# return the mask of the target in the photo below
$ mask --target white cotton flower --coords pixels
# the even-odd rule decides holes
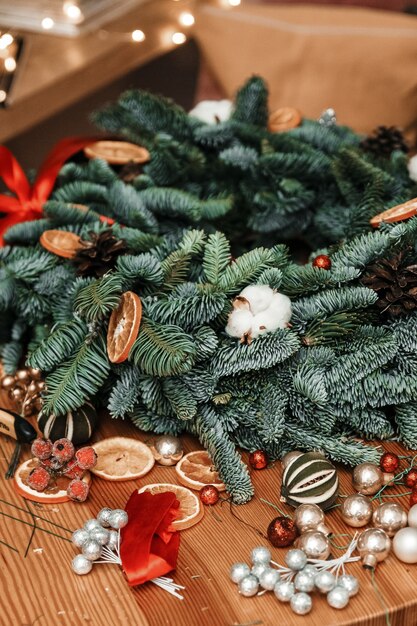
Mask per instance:
[[[291,317],[292,311],[290,298],[280,293],[275,293],[268,308],[253,317],[251,335],[253,339],[268,332],[272,332],[280,328],[286,328]]]
[[[252,325],[253,317],[252,313],[248,310],[240,309],[234,309],[229,316],[228,323],[225,330],[227,334],[233,337],[241,338],[250,332]]]
[[[417,182],[417,155],[411,157],[408,162],[408,167],[409,177],[415,182]]]
[[[256,315],[262,311],[266,310],[272,301],[273,296],[274,292],[270,286],[266,285],[250,285],[243,289],[243,291],[239,295],[249,301],[251,312]]]
[[[208,124],[214,124],[226,121],[230,118],[233,108],[233,102],[229,100],[225,99],[224,100],[202,101],[195,106],[189,113],[189,115],[195,117]]]

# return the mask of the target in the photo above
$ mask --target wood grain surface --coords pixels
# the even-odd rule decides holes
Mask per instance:
[[[262,502],[261,497],[279,506],[280,466],[279,461],[266,470],[252,472],[256,495],[249,504],[233,508],[232,514],[228,501],[206,509],[204,519],[191,529],[182,532],[178,567],[173,576],[176,582],[185,586],[183,602],[150,583],[135,589],[128,587],[118,566],[106,564],[95,566],[89,575],[80,578],[71,572],[70,563],[77,550],[69,541],[71,532],[97,513],[102,506],[123,507],[133,490],[147,483],[160,482],[176,483],[175,468],[155,466],[148,475],[140,480],[114,483],[95,478],[88,501],[82,505],[73,503],[38,505],[24,500],[15,493],[11,481],[0,480],[0,626],[34,625],[43,626],[107,625],[122,626],[317,626],[343,625],[380,626],[389,623],[393,626],[412,626],[417,623],[417,566],[401,564],[392,553],[377,569],[376,579],[389,611],[389,621],[371,583],[370,574],[355,563],[348,566],[348,571],[360,578],[361,590],[345,610],[338,611],[329,607],[324,597],[314,594],[312,612],[306,617],[296,616],[270,592],[255,598],[242,598],[228,578],[229,565],[237,561],[248,561],[251,549],[257,545],[268,545],[268,541],[243,522],[250,524],[264,534],[268,524],[278,513],[269,505]],[[135,437],[149,443],[150,434],[140,433],[130,423],[103,418],[95,440],[116,434]],[[326,522],[334,533],[352,533],[353,529],[345,526],[337,509],[326,515]],[[0,437],[0,471],[3,476],[14,445],[10,438]],[[340,468],[341,494],[353,493],[349,471]],[[283,564],[286,550],[272,548],[273,559]],[[200,448],[197,441],[187,437],[184,441],[186,451]],[[408,497],[398,500],[408,510]],[[402,452],[398,446],[391,444],[386,448]],[[26,445],[22,458],[29,458],[29,449]],[[334,539],[341,544],[346,542],[346,536]],[[332,554],[339,557],[342,552],[336,548]],[[288,514],[291,508],[281,506]]]

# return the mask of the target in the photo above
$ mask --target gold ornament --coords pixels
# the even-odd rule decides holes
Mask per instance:
[[[10,396],[12,400],[16,401],[20,401],[23,400],[25,394],[23,389],[19,387],[15,387],[9,391]]]
[[[352,527],[361,527],[368,524],[372,516],[372,502],[368,497],[361,494],[353,494],[343,500],[341,506],[341,514],[345,523]]]
[[[296,541],[295,545],[305,553],[308,559],[314,559],[327,560],[331,550],[330,542],[327,536],[321,532],[312,530],[301,535]]]
[[[379,467],[371,463],[362,463],[355,467],[353,471],[352,482],[354,488],[360,493],[364,495],[374,495],[381,489],[384,484],[388,484],[394,478],[394,474],[383,473]]]
[[[357,549],[362,559],[364,568],[371,569],[375,569],[378,563],[386,559],[389,553],[391,546],[391,540],[384,530],[377,528],[371,528],[362,532],[358,540]]]
[[[311,530],[316,530],[326,535],[330,535],[330,531],[324,523],[325,517],[324,513],[318,505],[314,504],[301,504],[295,509],[294,520],[295,524],[300,534],[304,533]]]
[[[33,395],[37,393],[38,391],[37,383],[34,381],[32,381],[27,388],[27,393]]]
[[[389,537],[393,537],[399,530],[407,525],[407,514],[398,503],[386,502],[378,506],[373,515],[373,523],[376,528],[379,528],[385,531]]]
[[[29,368],[29,374],[31,379],[36,381],[41,380],[41,372],[39,369],[33,368]]]
[[[28,370],[26,369],[17,370],[17,371],[15,375],[16,381],[18,381],[24,384],[28,384],[30,381],[30,375]]]
[[[14,376],[10,375],[6,375],[1,378],[1,387],[6,390],[12,389],[13,388],[15,384],[15,380]]]

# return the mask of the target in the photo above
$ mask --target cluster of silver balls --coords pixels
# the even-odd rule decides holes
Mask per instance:
[[[91,570],[94,562],[101,558],[106,561],[116,561],[118,557],[118,553],[120,544],[120,529],[127,525],[128,517],[126,511],[119,509],[102,508],[98,514],[96,519],[90,519],[86,521],[83,527],[73,532],[72,541],[74,545],[81,549],[82,553],[75,556],[72,562],[72,568],[75,573],[79,575],[83,575],[88,574]],[[111,556],[114,552],[114,558]]]
[[[253,549],[251,555],[252,567],[244,563],[236,563],[231,566],[230,573],[231,580],[238,585],[239,593],[247,598],[268,591],[273,591],[279,601],[289,603],[294,613],[304,615],[310,612],[312,608],[312,599],[309,594],[315,590],[326,595],[328,604],[333,608],[342,609],[346,607],[350,598],[359,591],[359,583],[355,576],[343,574],[337,578],[333,573],[327,570],[320,570],[316,567],[308,563],[306,554],[301,549],[290,549],[285,556],[286,567],[279,570],[271,566],[271,554],[268,548],[260,546]]]

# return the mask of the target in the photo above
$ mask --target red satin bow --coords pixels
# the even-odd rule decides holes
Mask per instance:
[[[173,492],[167,492],[154,495],[148,492],[139,493],[135,491],[130,498],[125,508],[129,520],[127,526],[121,530],[121,543],[120,552],[123,570],[130,586],[140,585],[151,579],[163,576],[176,568],[180,539],[180,533],[172,529],[171,523],[179,516],[179,502]]]
[[[68,158],[96,140],[96,138],[86,138],[70,137],[60,141],[49,154],[40,169],[33,186],[31,186],[23,170],[11,152],[4,146],[0,146],[0,176],[4,181],[9,190],[13,192],[17,197],[0,194],[0,212],[7,214],[0,219],[0,245],[4,245],[3,234],[9,227],[17,223],[41,218],[43,214],[43,205],[49,197],[55,184],[56,178],[62,166]]]

